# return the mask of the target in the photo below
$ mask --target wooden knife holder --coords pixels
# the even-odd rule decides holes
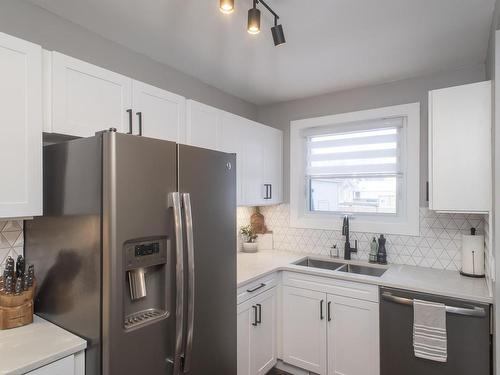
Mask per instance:
[[[0,330],[14,328],[33,323],[34,306],[33,302],[36,286],[35,280],[32,287],[18,295],[6,294],[0,293]]]

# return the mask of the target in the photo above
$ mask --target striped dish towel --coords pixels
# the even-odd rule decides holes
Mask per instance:
[[[414,300],[413,305],[414,314],[413,337],[414,355],[417,357],[439,362],[447,362],[447,343],[446,320],[446,306],[441,303],[437,303],[418,300]]]

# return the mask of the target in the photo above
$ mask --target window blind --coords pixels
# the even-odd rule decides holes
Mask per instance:
[[[306,136],[307,152],[307,163],[306,174],[310,177],[323,176],[321,177],[379,175],[395,175],[399,173],[399,163],[400,131],[403,126],[403,118],[393,118],[389,120],[372,120],[368,123],[351,126],[357,130],[347,131],[348,126],[342,126],[326,130],[317,127],[316,132],[312,131]]]

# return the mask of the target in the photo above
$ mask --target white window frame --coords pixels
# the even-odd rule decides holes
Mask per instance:
[[[305,145],[303,133],[306,129],[323,126],[333,127],[355,122],[394,117],[404,117],[404,136],[402,140],[401,150],[406,154],[402,155],[403,187],[400,196],[402,210],[396,215],[392,215],[357,213],[346,213],[352,218],[351,225],[351,231],[378,233],[408,235],[419,235],[420,139],[420,103],[405,104],[307,119],[291,121],[290,134],[290,227],[335,230],[341,227],[341,219],[344,214],[337,212],[309,212],[305,170],[306,171]]]

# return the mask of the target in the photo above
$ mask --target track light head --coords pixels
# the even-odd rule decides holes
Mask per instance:
[[[282,25],[281,24],[277,25],[277,18],[275,18],[275,24],[271,29],[273,39],[274,43],[275,46],[279,46],[285,44],[286,42],[284,34]]]
[[[260,21],[261,17],[260,10],[256,7],[254,2],[254,7],[248,10],[248,18],[247,29],[248,33],[253,34],[258,34],[260,31]]]
[[[233,12],[234,10],[234,0],[220,0],[219,7],[220,11],[225,14],[229,14]]]

